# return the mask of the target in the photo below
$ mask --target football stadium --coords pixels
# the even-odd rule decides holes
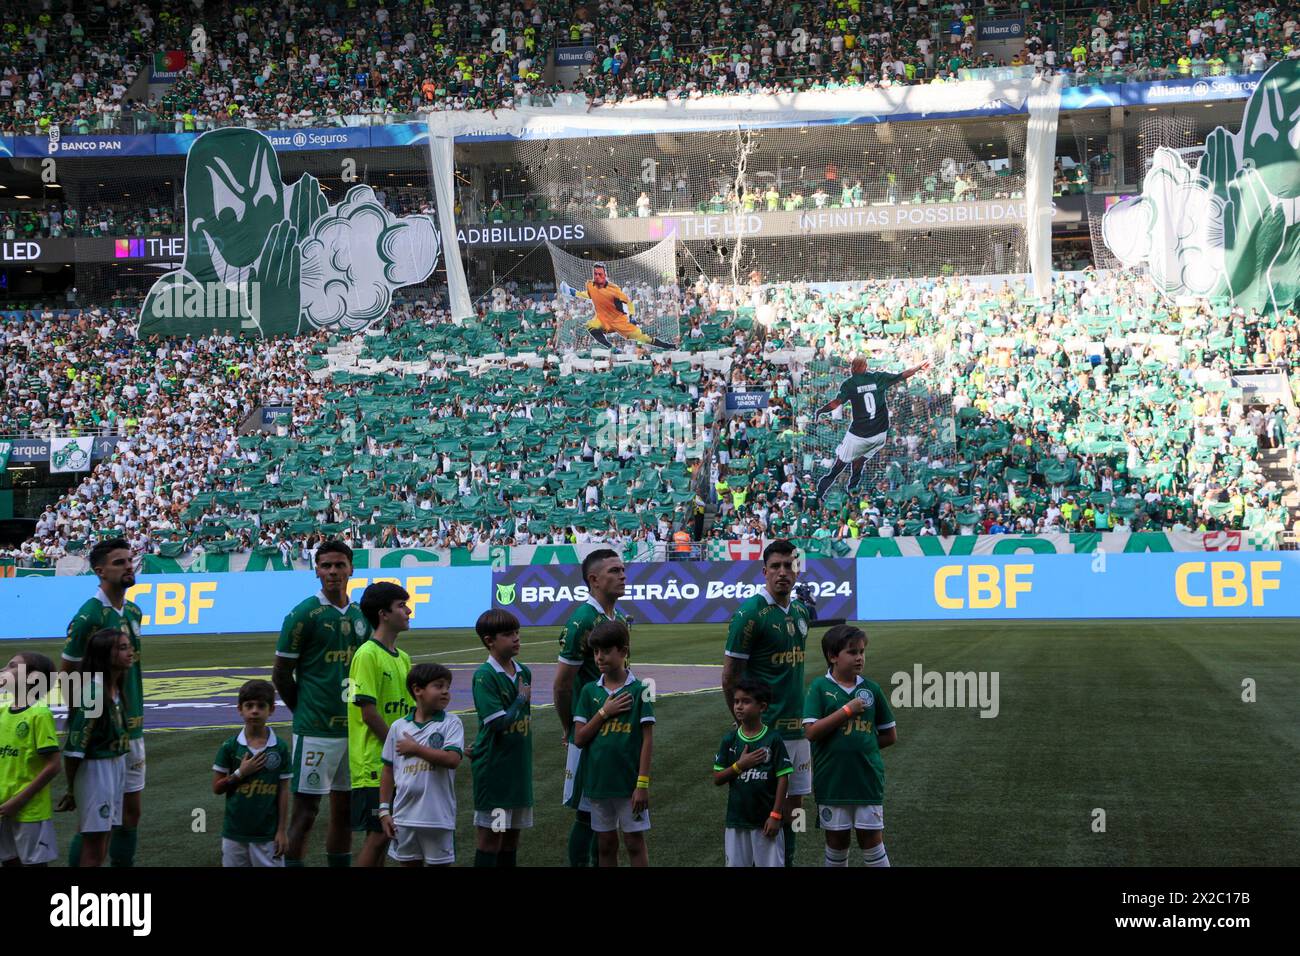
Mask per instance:
[[[1300,10],[1286,3],[876,0],[505,0],[302,0],[279,7],[214,0],[50,0],[0,11],[0,690],[0,864],[65,867],[962,866],[1208,867],[1289,865],[1299,856],[1300,600]]]

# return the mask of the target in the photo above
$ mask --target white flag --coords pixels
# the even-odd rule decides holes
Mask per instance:
[[[56,438],[51,441],[50,473],[82,472],[89,471],[91,467],[91,460],[94,437],[79,437],[77,438]]]

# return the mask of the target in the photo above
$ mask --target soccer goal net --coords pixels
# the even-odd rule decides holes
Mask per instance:
[[[1038,270],[1049,257],[1032,254],[1050,245],[1050,187],[1058,98],[1032,95],[1045,85],[1035,79],[871,90],[806,93],[790,97],[709,98],[656,105],[632,103],[588,109],[524,108],[497,115],[442,113],[430,117],[430,136],[440,208],[459,209],[460,222],[484,226],[474,235],[509,238],[540,250],[547,244],[585,262],[627,259],[671,238],[683,284],[700,278],[737,286],[838,283],[877,278],[1005,274]],[[467,314],[472,289],[457,303],[453,273],[470,247],[447,252],[454,308]],[[955,113],[982,109],[979,121],[956,119]],[[1046,182],[1045,204],[1034,188]]]

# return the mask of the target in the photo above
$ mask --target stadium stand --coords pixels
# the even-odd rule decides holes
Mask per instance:
[[[199,131],[231,123],[271,127],[377,122],[430,109],[498,109],[574,91],[596,103],[639,98],[952,81],[970,69],[1019,65],[1068,75],[1071,82],[1104,82],[1260,71],[1277,58],[1297,56],[1295,9],[1252,3],[1146,3],[1137,9],[1085,4],[1068,9],[1019,3],[977,4],[922,2],[869,5],[858,0],[819,0],[773,7],[758,0],[676,0],[643,6],[626,2],[434,3],[430,0],[317,0],[263,8],[235,3],[102,0],[89,6],[50,0],[39,11],[16,7],[4,13],[0,81],[0,132],[45,135],[56,125],[66,133]],[[974,37],[978,17],[1025,16],[1024,47],[1007,57],[977,52]],[[562,43],[590,49],[590,68],[566,87],[549,78],[553,51]],[[177,55],[180,77],[160,97],[147,91],[154,56]],[[203,53],[194,52],[195,29],[202,29]]]
[[[787,534],[810,538],[1112,529],[1279,530],[1287,524],[1286,483],[1264,475],[1262,452],[1296,445],[1280,408],[1248,410],[1230,378],[1230,366],[1280,367],[1300,387],[1291,363],[1300,335],[1294,314],[1266,320],[1225,308],[1170,308],[1135,276],[1091,273],[1063,281],[1055,306],[1042,306],[1015,285],[995,291],[965,279],[872,282],[829,294],[791,286],[765,293],[776,320],[769,332],[723,285],[701,282],[683,292],[683,351],[616,366],[559,367],[542,359],[557,330],[547,297],[521,298],[503,290],[479,323],[452,325],[433,303],[403,304],[388,335],[283,340],[258,346],[218,337],[170,344],[133,341],[125,316],[34,317],[0,326],[6,361],[0,433],[101,432],[125,436],[114,455],[39,519],[36,536],[11,555],[26,564],[50,563],[107,533],[125,532],[141,550],[172,556],[193,550],[298,554],[324,534],[340,534],[367,546],[440,547],[580,541],[664,541],[688,519],[699,487],[721,490],[709,535],[727,538]],[[810,486],[821,463],[801,468],[789,452],[791,432],[803,426],[790,399],[815,361],[791,364],[778,357],[800,347],[836,364],[867,350],[886,368],[904,340],[927,340],[939,362],[922,382],[952,396],[957,442],[953,458],[928,460],[921,479],[905,483],[896,468],[859,496],[833,490],[819,505]],[[672,451],[617,428],[617,418],[660,409],[685,425]],[[742,382],[772,390],[770,409],[723,422],[716,412],[726,386]],[[293,416],[272,435],[239,432],[251,412],[263,406],[293,406]],[[732,348],[731,375],[688,359]],[[1107,336],[1127,344],[1097,352],[1089,344]]]

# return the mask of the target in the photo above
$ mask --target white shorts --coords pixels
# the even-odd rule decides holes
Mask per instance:
[[[285,867],[284,857],[275,855],[275,841],[263,843],[248,843],[222,838],[222,867]]]
[[[861,805],[839,806],[819,805],[819,824],[821,829],[833,831],[862,830],[884,830],[883,805]]]
[[[779,830],[774,838],[767,838],[761,829],[748,829],[726,828],[724,839],[726,867],[763,867],[776,868],[783,867],[785,855],[784,833]]]
[[[620,830],[625,833],[642,832],[650,829],[650,815],[648,809],[635,816],[632,807],[632,797],[591,800],[591,827],[594,832],[611,832]]]
[[[397,838],[389,844],[388,856],[392,859],[401,862],[421,860],[428,865],[448,865],[454,863],[455,858],[454,845],[454,831],[447,829],[440,829],[424,827],[408,827],[397,825]]]
[[[57,844],[53,822],[50,818],[42,821],[19,822],[7,817],[0,819],[0,863],[16,859],[23,865],[28,866],[52,862],[57,858]]]
[[[124,787],[128,755],[122,755],[114,758],[82,760],[77,770],[74,785],[74,798],[78,815],[78,832],[85,833],[109,832],[113,826],[121,824]]]
[[[792,762],[794,770],[790,777],[787,793],[787,797],[804,796],[812,793],[813,783],[811,749],[810,741],[806,739],[783,740]]]
[[[332,792],[351,792],[347,737],[329,738],[293,735],[292,792],[310,795],[322,795]]]
[[[566,749],[566,763],[562,804],[567,805],[572,798],[576,777],[583,751],[570,741]],[[591,811],[591,802],[584,796],[579,799],[579,812]]]
[[[143,791],[145,787],[145,776],[146,766],[145,743],[143,738],[136,738],[129,741],[130,751],[127,757],[127,762],[124,793],[134,793]]]
[[[474,826],[490,829],[495,831],[527,829],[533,827],[533,810],[530,806],[521,808],[503,809],[497,811],[475,811],[473,818]]]
[[[868,437],[860,437],[847,432],[836,450],[836,455],[839,460],[845,463],[851,463],[860,457],[868,459],[872,458],[885,446],[887,439],[887,433],[882,433]]]

